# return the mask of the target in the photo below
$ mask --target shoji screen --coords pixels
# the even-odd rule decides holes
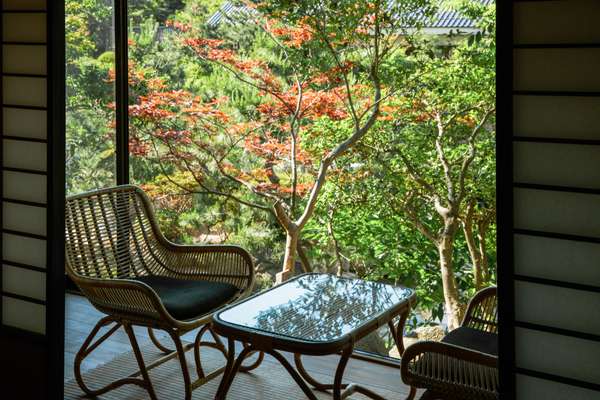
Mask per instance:
[[[47,176],[48,170],[47,155],[48,151],[47,120],[48,65],[47,48],[47,17],[45,0],[4,0],[2,17],[2,189],[2,324],[8,326],[43,334],[46,330],[45,312],[47,253]]]
[[[513,172],[514,187],[515,356],[517,400],[537,399],[554,400],[600,399],[600,1],[592,0],[515,1],[514,10]]]
[[[0,227],[0,348],[0,361],[4,366],[0,388],[2,399],[5,394],[16,393],[12,398],[45,398],[51,393],[58,393],[62,387],[62,332],[64,301],[64,266],[62,260],[64,250],[62,209],[64,201],[64,6],[61,0],[1,0],[0,34],[2,45],[0,63],[2,103],[0,114],[0,186],[1,190]]]

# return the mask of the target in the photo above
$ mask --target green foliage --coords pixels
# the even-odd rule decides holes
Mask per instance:
[[[73,194],[98,188],[114,185],[114,149],[113,132],[108,123],[111,117],[105,106],[100,104],[95,104],[67,110],[67,125],[66,158],[67,193]]]
[[[432,114],[438,110],[444,119],[457,116],[448,126],[440,143],[449,164],[454,166],[449,171],[451,180],[456,183],[459,179],[460,165],[468,151],[468,138],[475,125],[495,104],[495,46],[493,26],[488,23],[493,20],[493,9],[470,10],[470,17],[485,15],[486,35],[475,35],[473,40],[458,42],[449,54],[439,54],[434,41],[426,37],[412,42],[405,56],[397,56],[396,62],[388,65],[386,79],[408,89],[407,94],[397,96],[391,106],[389,117],[380,122],[361,147],[337,163],[337,175],[327,183],[327,193],[320,204],[319,217],[309,227],[306,237],[313,241],[313,248],[330,250],[322,253],[313,250],[313,258],[326,258],[321,264],[334,263],[331,233],[324,216],[328,215],[343,255],[355,271],[366,278],[388,280],[417,288],[420,307],[431,311],[431,318],[442,318],[444,301],[440,278],[438,254],[435,245],[418,231],[407,213],[407,207],[428,230],[437,234],[442,228],[442,222],[430,200],[433,193],[439,194],[443,199],[448,189],[436,148],[437,124]],[[475,141],[476,156],[465,174],[465,198],[459,206],[463,214],[467,202],[475,200],[477,213],[495,213],[495,123],[492,115]],[[463,235],[460,229],[455,239],[453,259],[455,274],[462,300],[466,301],[474,292],[472,265]],[[486,242],[490,267],[489,284],[495,282],[495,227],[493,222]],[[412,176],[406,160],[433,191],[428,193]],[[322,133],[343,130],[347,127],[322,124],[318,128]],[[328,146],[322,143],[329,133],[310,143],[317,149]]]
[[[184,6],[184,0],[127,0],[128,8],[128,15],[130,19],[130,26],[135,27],[149,21],[155,21],[159,23],[163,23],[175,12]]]
[[[493,7],[480,8],[471,1],[457,1],[454,5],[482,24],[482,33],[458,40],[450,51],[441,51],[432,38],[412,39],[404,51],[391,55],[382,66],[385,87],[399,87],[403,90],[392,97],[389,106],[362,145],[336,161],[313,219],[305,228],[302,238],[315,270],[336,271],[341,259],[343,268],[364,278],[387,281],[417,288],[420,307],[428,321],[442,318],[443,291],[440,279],[438,254],[431,242],[416,230],[405,210],[407,199],[412,196],[412,211],[433,233],[441,229],[441,222],[417,181],[411,177],[401,153],[439,193],[447,190],[435,149],[436,122],[430,117],[433,110],[443,110],[443,116],[457,115],[442,142],[450,163],[458,163],[468,149],[466,137],[483,114],[477,106],[495,103],[495,48]],[[334,63],[317,44],[284,57],[269,35],[251,23],[207,28],[203,23],[221,5],[221,0],[130,0],[130,58],[137,71],[144,71],[144,81],[132,88],[132,99],[147,94],[148,81],[159,77],[172,90],[186,89],[206,100],[228,97],[228,113],[242,120],[253,120],[262,97],[260,92],[201,59],[182,46],[177,33],[165,25],[170,19],[202,30],[206,37],[222,38],[246,58],[267,60],[273,72],[284,80],[291,70],[308,75],[330,68]],[[74,193],[114,184],[114,83],[109,76],[115,65],[111,39],[112,19],[111,0],[67,0],[67,192]],[[161,169],[152,158],[131,156],[132,181],[143,186],[153,195],[160,224],[169,239],[182,243],[223,241],[244,246],[254,255],[260,272],[270,272],[280,267],[285,239],[273,217],[221,197],[198,195],[182,196],[175,191],[168,197],[159,189],[172,188],[166,176],[179,180],[175,169]],[[325,2],[318,0],[292,1],[264,1],[258,8],[294,24],[315,13],[319,7],[336,7],[325,27],[325,34],[351,37],[365,16],[356,10],[356,0]],[[480,213],[495,209],[495,126],[493,117],[476,142],[477,154],[466,178],[466,201],[474,200]],[[353,127],[349,120],[337,121],[322,117],[300,136],[303,149],[318,156],[349,135]],[[464,299],[474,291],[470,260],[463,235],[459,232],[455,240],[454,261],[457,281]],[[420,25],[409,11],[424,10],[429,14],[434,11],[430,1],[412,0],[393,3],[406,17],[401,26]],[[362,83],[368,54],[359,49],[343,49],[345,60],[353,62],[352,83]],[[495,279],[495,227],[492,223],[488,237],[488,255],[491,268],[490,283]],[[249,168],[255,160],[241,151],[235,160]],[[242,200],[250,200],[248,194],[236,193]]]

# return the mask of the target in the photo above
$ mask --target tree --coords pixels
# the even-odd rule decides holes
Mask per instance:
[[[470,199],[467,203],[465,211],[461,221],[465,239],[472,265],[474,286],[476,290],[483,289],[486,285],[492,281],[488,252],[489,241],[488,234],[495,221],[496,212],[495,207],[488,204],[481,204],[482,199]],[[493,198],[495,194],[492,194],[488,199]]]
[[[462,105],[483,105],[493,97],[493,18],[471,1],[458,2],[469,18],[490,26],[453,51],[442,50],[416,35],[403,35],[399,26],[411,26],[411,11],[428,8],[427,1],[399,2],[394,23],[380,13],[381,41],[395,42],[377,66],[382,101],[374,104],[375,86],[370,71],[375,37],[374,20],[365,18],[383,3],[356,4],[355,0],[284,2],[261,3],[255,14],[213,27],[204,25],[207,17],[221,5],[218,0],[156,0],[130,2],[131,169],[132,182],[142,185],[154,200],[159,220],[169,238],[178,242],[219,241],[242,244],[258,259],[256,270],[270,274],[280,268],[287,228],[278,220],[275,203],[294,224],[304,215],[324,158],[357,131],[348,94],[363,125],[376,106],[380,109],[375,122],[363,136],[329,163],[310,218],[297,231],[296,255],[305,268],[340,273],[349,271],[367,279],[392,281],[418,289],[419,308],[434,321],[443,315],[444,294],[438,246],[416,229],[407,211],[437,236],[444,222],[418,182],[409,175],[401,153],[446,202],[448,186],[436,151],[435,111],[445,120]],[[114,65],[110,36],[112,0],[67,1],[68,82],[68,191],[73,193],[114,184],[114,110],[107,106],[114,101],[114,82],[106,77]],[[494,222],[494,113],[476,139],[476,155],[465,178],[465,198],[459,203],[450,262],[461,305],[474,289],[495,281]],[[466,137],[483,114],[469,109],[456,117],[443,133],[442,148],[451,163],[451,178],[457,183],[458,164],[468,147]],[[296,143],[292,152],[292,124],[297,99],[301,100],[295,127]],[[296,154],[296,190],[293,186],[292,153]]]
[[[113,100],[114,89],[106,84],[108,71],[114,64],[114,55],[106,50],[110,41],[110,29],[112,22],[111,0],[88,0],[80,1],[70,0],[65,3],[66,45],[66,76],[67,104],[66,127],[67,131],[66,150],[66,163],[67,175],[66,190],[70,194],[110,185],[113,181],[114,155],[111,121],[114,117],[114,113],[105,106]]]
[[[250,109],[233,109],[228,98],[204,98],[183,90],[168,90],[161,79],[146,79],[142,70],[130,75],[139,85],[137,103],[131,106],[132,128],[131,152],[155,157],[172,185],[183,192],[219,196],[266,212],[274,216],[286,235],[285,255],[279,281],[286,279],[293,273],[301,232],[314,215],[317,203],[331,168],[339,157],[345,154],[364,138],[382,116],[383,106],[398,93],[398,88],[383,83],[381,75],[388,61],[398,53],[406,42],[407,33],[402,28],[418,26],[419,13],[430,11],[426,0],[415,0],[393,3],[378,0],[359,3],[347,0],[331,4],[319,1],[291,2],[265,2],[258,10],[257,24],[266,36],[276,44],[281,70],[276,71],[271,60],[246,57],[244,53],[224,41],[197,36],[199,32],[191,26],[176,22],[172,25],[181,32],[183,44],[195,53],[198,63],[209,69],[220,68],[260,94],[259,104]],[[328,147],[310,146],[311,138],[329,134]]]
[[[398,194],[393,200],[393,204],[417,230],[435,246],[438,253],[448,324],[451,330],[459,325],[463,306],[457,281],[454,261],[456,237],[463,226],[474,270],[475,287],[482,287],[484,279],[482,271],[486,271],[486,233],[493,221],[495,206],[494,177],[495,109],[495,87],[494,64],[495,45],[492,27],[488,25],[484,30],[465,43],[460,44],[446,57],[433,54],[435,50],[424,44],[413,49],[417,65],[412,96],[398,98],[393,123],[381,126],[379,140],[368,146],[367,151],[377,158],[377,165],[388,170],[387,174],[392,176],[386,184],[393,184]],[[484,21],[492,21],[493,8],[485,11]],[[474,234],[474,224],[478,233]]]

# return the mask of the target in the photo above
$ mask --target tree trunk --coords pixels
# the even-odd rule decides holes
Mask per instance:
[[[474,235],[471,215],[468,215],[463,224],[463,230],[465,237],[469,254],[470,255],[473,272],[474,283],[476,290],[480,290],[483,286],[484,260],[482,259],[481,246],[477,246]]]
[[[333,243],[334,251],[337,262],[337,268],[336,272],[337,276],[342,276],[344,269],[343,258],[342,260],[339,244],[335,235],[332,218],[334,213],[331,213],[327,222],[327,229],[331,239]]]
[[[462,221],[463,230],[472,264],[474,284],[477,291],[483,287],[484,277],[485,261],[485,239],[482,240],[482,230],[485,226],[475,217],[475,202],[471,201],[468,205],[466,211],[466,215]],[[474,222],[476,222],[478,227],[476,236],[474,230]],[[476,243],[475,236],[479,239],[479,244]]]
[[[283,264],[282,271],[276,275],[276,283],[281,283],[287,280],[294,275],[295,269],[295,265],[296,255],[299,233],[297,230],[288,229],[286,232],[286,241],[284,259]]]
[[[486,221],[487,222],[480,222],[478,225],[478,234],[479,248],[479,252],[481,256],[481,265],[482,281],[484,285],[490,281],[489,264],[489,260],[487,254],[487,245],[486,240],[487,234],[487,230],[490,224]]]
[[[477,258],[472,260],[473,266],[474,282],[476,291],[478,291],[483,288],[484,283],[483,285],[484,280],[483,275],[483,264],[482,260],[478,257]]]
[[[448,329],[453,330],[460,326],[461,309],[458,290],[452,262],[454,239],[454,235],[446,230],[442,235],[440,242],[438,244],[438,249],[443,287],[446,313],[448,320]]]
[[[297,242],[297,253],[302,265],[303,271],[303,272],[308,273],[313,272],[312,267],[309,259],[303,248],[302,244],[302,240],[299,238]]]

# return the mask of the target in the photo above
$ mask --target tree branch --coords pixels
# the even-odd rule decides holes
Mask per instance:
[[[360,122],[355,108],[350,85],[347,72],[346,72],[337,52],[334,47],[329,38],[326,32],[321,29],[319,24],[317,22],[319,34],[329,50],[333,57],[338,68],[340,69],[346,90],[349,109],[355,126],[355,130],[358,130]]]
[[[436,236],[419,218],[414,210],[414,208],[411,204],[414,197],[414,193],[410,193],[406,201],[402,207],[406,215],[417,230],[433,243],[437,246],[439,242],[439,240]]]
[[[291,215],[293,216],[296,207],[297,195],[298,172],[297,169],[297,124],[301,109],[303,94],[303,89],[299,80],[296,80],[297,89],[298,93],[297,98],[297,102],[290,126],[291,140],[291,147],[290,152],[292,175],[292,188],[290,210]]]
[[[434,187],[425,180],[412,163],[404,154],[402,150],[396,149],[397,153],[407,168],[409,174],[414,181],[418,184],[427,192],[433,196],[437,196],[437,194]]]
[[[175,181],[165,169],[163,163],[160,159],[156,144],[152,141],[155,151],[160,169],[162,174],[171,184],[190,194],[204,194],[221,196],[235,201],[243,205],[272,213],[271,209],[265,206],[255,203],[243,200],[232,194],[223,192],[217,190],[211,189],[204,185],[199,177],[197,177],[186,162],[184,167],[202,189],[203,191],[194,190],[186,187]]]
[[[451,204],[455,204],[455,194],[454,183],[451,175],[450,168],[450,164],[445,154],[442,141],[445,134],[445,127],[442,121],[440,113],[436,111],[434,114],[436,122],[438,132],[436,136],[435,142],[435,146],[438,158],[442,166],[446,183],[447,189],[448,199]]]
[[[478,134],[482,129],[485,125],[495,110],[495,108],[490,108],[492,109],[487,110],[479,124],[474,128],[468,140],[469,148],[461,166],[459,178],[459,194],[458,201],[461,202],[465,195],[465,182],[468,169],[471,164],[475,158],[476,154],[475,140]]]

